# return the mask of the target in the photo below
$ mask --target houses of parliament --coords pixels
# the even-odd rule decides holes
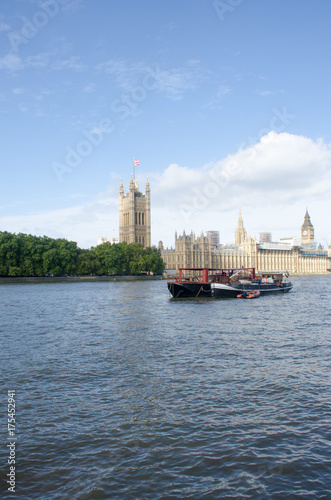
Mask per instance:
[[[293,274],[325,274],[331,271],[331,244],[326,251],[321,246],[316,244],[314,237],[314,228],[307,208],[301,228],[301,238],[284,238],[277,242],[271,242],[271,233],[262,233],[259,240],[248,235],[245,229],[242,215],[240,210],[237,226],[235,230],[235,243],[231,245],[220,244],[218,231],[209,231],[196,236],[192,231],[189,235],[184,231],[181,235],[175,234],[175,248],[164,248],[162,241],[158,245],[167,270],[173,270],[177,272],[180,267],[234,268],[245,267],[253,267],[260,271],[277,270],[286,270]],[[125,196],[122,180],[119,187],[119,242],[140,243],[145,247],[151,246],[151,209],[150,186],[147,178],[144,194],[140,192],[137,182],[131,178],[128,192]]]

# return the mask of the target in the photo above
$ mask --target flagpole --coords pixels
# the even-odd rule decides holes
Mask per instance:
[[[139,160],[136,161],[134,157],[133,160],[133,178],[135,182],[135,167],[137,164],[138,166],[140,162],[139,161]]]

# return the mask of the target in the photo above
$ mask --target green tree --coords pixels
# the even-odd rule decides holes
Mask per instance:
[[[5,275],[19,276],[21,272],[19,264],[20,248],[19,242],[16,236],[10,233],[5,232],[1,234],[1,268]]]
[[[50,248],[50,249],[44,252],[42,257],[43,261],[43,265],[44,273],[56,276],[60,276],[63,272],[59,258],[59,254],[57,249],[55,248]]]
[[[58,259],[60,264],[62,274],[67,274],[71,275],[76,273],[78,254],[77,244],[72,241],[68,241],[64,239],[59,239],[55,241],[57,242]]]
[[[76,242],[60,239],[28,235],[21,233],[17,235],[6,232],[0,232],[0,276],[43,276],[47,274],[58,276],[67,274],[72,275],[77,273],[81,275],[95,274],[100,275],[107,275],[128,273],[129,274],[139,274],[143,272],[161,273],[165,266],[160,251],[153,247],[145,248],[139,243],[128,244],[124,242],[116,244],[105,243],[89,250],[79,249]]]
[[[96,274],[100,275],[104,275],[108,274],[107,270],[108,266],[108,257],[107,255],[111,246],[110,242],[106,242],[92,249],[94,253],[96,260]]]
[[[162,273],[165,267],[165,263],[162,258],[161,255],[161,251],[154,246],[155,247],[149,247],[145,249],[145,253],[146,269],[154,274]]]
[[[79,251],[77,261],[77,274],[82,276],[95,274],[97,270],[97,263],[95,254],[93,250],[94,249],[79,249]]]
[[[143,257],[144,250],[142,245],[139,243],[131,243],[125,248],[126,254],[126,267],[129,274],[139,274],[144,271],[145,263]]]

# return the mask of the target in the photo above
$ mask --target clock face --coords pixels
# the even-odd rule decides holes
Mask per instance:
[[[302,234],[305,236],[306,234],[307,236],[307,230],[304,230]]]

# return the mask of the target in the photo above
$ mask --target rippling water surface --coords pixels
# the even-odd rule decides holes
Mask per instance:
[[[261,297],[255,300],[170,299],[165,281],[32,284],[0,285],[1,382],[2,418],[1,430],[1,498],[44,499],[187,499],[331,498],[330,470],[331,466],[331,312],[330,307],[331,277],[294,278],[294,291],[280,296]],[[8,389],[15,389],[17,402],[16,495],[6,493],[6,476],[8,472],[7,429],[6,425],[7,393]]]

